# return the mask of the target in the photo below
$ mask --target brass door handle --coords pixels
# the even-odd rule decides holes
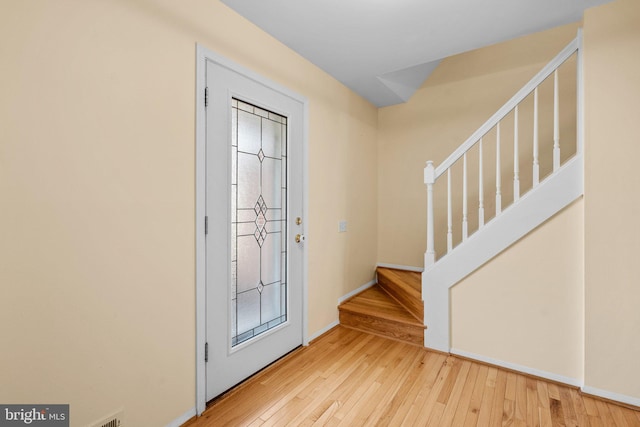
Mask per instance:
[[[304,241],[305,241],[305,236],[301,234],[297,234],[295,237],[295,238],[296,243],[300,243]]]

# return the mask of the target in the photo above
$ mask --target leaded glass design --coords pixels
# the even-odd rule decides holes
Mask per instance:
[[[287,126],[287,118],[236,99],[232,99],[232,142],[231,243],[232,347],[237,345],[281,324],[287,320],[286,240]]]

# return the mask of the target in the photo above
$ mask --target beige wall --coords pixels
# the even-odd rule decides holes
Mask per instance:
[[[426,188],[423,182],[423,169],[427,160],[433,160],[437,166],[510,98],[567,44],[576,36],[578,24],[571,24],[445,59],[407,103],[379,109],[379,199],[378,216],[380,225],[378,242],[379,262],[422,267],[426,241]],[[561,104],[570,107],[561,109],[561,140],[563,160],[575,152],[575,104],[575,61],[570,61],[560,69]],[[548,79],[540,89],[540,146],[541,177],[551,170],[553,83]],[[512,202],[513,195],[513,155],[513,118],[510,114],[502,124],[501,151],[503,208]],[[495,211],[495,131],[491,131],[484,140],[484,186],[486,218],[490,220]],[[436,227],[436,252],[441,255],[446,251],[446,175],[435,185]],[[478,151],[476,147],[469,153],[469,212],[470,230],[477,228],[478,185],[476,180]],[[520,109],[520,153],[532,153],[532,97],[528,97]],[[454,192],[454,242],[461,239],[461,166],[458,161],[453,170]],[[520,162],[521,193],[531,186],[531,160]]]
[[[586,342],[585,367],[585,384],[589,386],[640,399],[640,371],[637,364],[640,359],[640,270],[638,262],[640,251],[640,203],[636,195],[640,182],[637,160],[640,156],[640,24],[640,3],[636,0],[620,0],[588,11],[584,16],[586,133],[585,216]]]
[[[311,334],[337,319],[336,302],[339,297],[370,280],[376,260],[377,109],[215,0],[193,0],[186,4],[169,0],[27,0],[4,2],[0,19],[0,230],[0,335],[3,341],[0,353],[1,403],[71,403],[72,426],[85,425],[124,407],[128,426],[160,426],[176,418],[195,406],[194,160],[195,132],[195,44],[200,43],[308,97],[310,114],[309,330]],[[338,220],[349,220],[349,232],[338,234]]]
[[[541,371],[574,380],[577,384],[583,376],[584,333],[583,222],[583,200],[579,199],[451,289],[452,347],[463,351]]]

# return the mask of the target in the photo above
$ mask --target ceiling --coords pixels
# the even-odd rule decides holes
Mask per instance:
[[[377,106],[381,107],[406,102],[425,80],[443,58],[524,35],[580,20],[585,9],[611,0],[314,0],[220,0],[225,4]]]

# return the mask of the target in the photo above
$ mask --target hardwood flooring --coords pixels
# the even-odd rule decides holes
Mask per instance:
[[[240,426],[501,426],[640,426],[640,413],[605,401],[582,395],[575,389],[482,364],[338,326],[304,348],[300,348],[212,402],[201,418],[189,423],[189,427]]]

